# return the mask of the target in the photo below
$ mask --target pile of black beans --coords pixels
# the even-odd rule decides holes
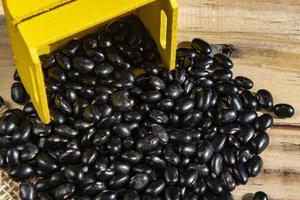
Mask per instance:
[[[139,19],[134,16],[109,23],[100,33],[89,35],[79,40],[73,40],[57,51],[41,57],[52,121],[49,125],[41,122],[16,72],[14,78],[17,82],[12,85],[11,92],[12,99],[16,102],[24,105],[24,109],[8,109],[0,121],[0,166],[9,170],[10,177],[20,182],[20,199],[27,200],[39,199],[44,200],[60,199],[85,200],[181,200],[233,200],[231,193],[239,184],[246,184],[249,178],[257,176],[262,168],[263,162],[259,154],[265,150],[269,143],[269,136],[266,132],[273,124],[273,113],[279,118],[290,117],[295,113],[293,107],[287,104],[273,105],[272,95],[266,89],[261,89],[254,93],[250,90],[254,84],[250,79],[240,76],[234,78],[232,73],[233,63],[229,58],[220,53],[211,56],[211,45],[200,39],[193,39],[190,48],[178,48],[177,53],[176,69],[170,71],[161,64],[160,57],[155,43]],[[267,200],[266,195],[256,195],[255,200]],[[144,70],[143,74],[134,74],[137,68]],[[266,114],[258,115],[257,110],[262,111]]]

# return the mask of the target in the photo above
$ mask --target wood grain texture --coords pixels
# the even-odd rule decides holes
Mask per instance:
[[[243,194],[260,190],[267,192],[271,200],[300,200],[300,76],[300,0],[253,0],[249,1],[239,0],[179,0],[179,11],[178,42],[189,40],[197,36],[215,44],[229,44],[233,46],[232,59],[235,65],[233,74],[247,76],[254,81],[253,91],[263,88],[270,90],[274,96],[274,102],[279,103],[285,102],[292,104],[295,108],[296,112],[294,117],[289,119],[276,119],[274,127],[269,131],[270,137],[270,146],[262,155],[264,162],[264,170],[258,177],[250,179],[248,184],[237,188],[234,192],[235,199],[240,200]],[[0,16],[0,95],[10,100],[10,86],[13,81],[11,77],[14,71],[12,56],[7,35],[4,24],[4,17]],[[0,15],[2,11],[0,5]]]

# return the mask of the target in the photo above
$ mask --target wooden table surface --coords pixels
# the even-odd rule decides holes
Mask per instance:
[[[250,77],[254,82],[254,91],[263,87],[273,93],[275,103],[288,103],[294,106],[296,112],[294,117],[289,119],[276,119],[274,127],[269,131],[270,137],[270,146],[262,155],[264,162],[264,170],[258,177],[250,179],[247,185],[238,187],[234,192],[235,199],[241,199],[243,194],[263,190],[274,200],[284,199],[289,200],[300,200],[300,0],[253,0],[249,1],[241,0],[179,0],[179,7],[178,42],[189,40],[195,37],[200,37],[212,43],[233,45],[232,59],[235,65],[233,74]],[[10,86],[13,81],[12,76],[15,69],[4,21],[2,6],[0,6],[0,95],[9,101],[10,97]]]

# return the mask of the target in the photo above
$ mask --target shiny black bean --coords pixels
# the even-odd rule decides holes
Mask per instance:
[[[7,134],[11,134],[16,128],[17,130],[18,123],[19,125],[19,120],[17,116],[15,115],[8,115],[3,117],[2,117],[0,121],[0,133]]]
[[[262,115],[257,118],[255,122],[254,126],[257,131],[265,131],[270,128],[272,127],[273,123],[273,119],[271,115],[266,113]]]
[[[40,55],[39,58],[41,62],[43,68],[46,69],[53,65],[55,62],[55,57],[53,55],[47,54],[42,54],[44,55]]]
[[[250,91],[246,90],[244,90],[241,94],[242,100],[245,107],[246,108],[252,110],[256,109],[258,104],[256,98]]]
[[[158,180],[153,182],[146,188],[145,193],[150,194],[152,196],[157,196],[165,189],[166,185],[164,181],[162,180]]]
[[[35,195],[35,190],[32,183],[28,181],[25,181],[20,184],[19,194],[21,199],[22,200],[33,200]]]
[[[87,195],[92,196],[97,194],[105,190],[106,188],[106,187],[105,183],[98,181],[97,182],[93,182],[89,184],[83,188],[82,193],[83,195]]]
[[[221,175],[220,176],[223,188],[229,191],[233,191],[236,187],[236,183],[232,175],[229,171],[223,171]]]
[[[123,174],[120,174],[113,176],[111,180],[110,178],[109,185],[110,187],[114,189],[118,189],[126,185],[129,180],[129,175]]]
[[[195,50],[194,49],[184,48],[178,48],[176,51],[176,57],[189,57],[193,58],[197,57],[197,54]]]
[[[139,195],[136,191],[132,190],[127,190],[124,197],[124,195],[120,195],[123,197],[125,198],[122,200],[140,200],[140,196]]]
[[[268,198],[267,194],[261,191],[259,191],[255,193],[253,199],[254,200],[268,200]]]
[[[174,185],[178,182],[179,178],[179,173],[176,167],[175,167],[169,166],[171,167],[167,167],[164,172],[164,178],[167,184],[170,185]]]
[[[224,148],[225,144],[227,138],[226,135],[218,134],[220,135],[218,135],[212,140],[212,144],[214,148],[215,152],[219,152]]]
[[[173,84],[169,85],[165,88],[164,93],[164,95],[168,98],[172,99],[176,99],[182,96],[184,92],[183,88],[179,87],[181,86],[177,84]]]
[[[23,161],[28,161],[34,159],[37,154],[38,154],[39,150],[39,149],[36,145],[29,143],[27,143],[22,151],[21,150],[20,156],[20,160]]]
[[[246,170],[242,164],[239,164],[235,165],[232,169],[233,176],[236,182],[243,184],[243,185],[247,183],[248,179],[248,175]]]
[[[237,151],[237,161],[242,164],[244,164],[251,158],[252,154],[250,150],[251,149],[246,148],[242,148],[244,149],[239,149],[241,150]]]
[[[222,193],[223,189],[221,182],[222,181],[218,178],[208,177],[208,179],[206,181],[208,187],[214,194],[218,194]]]
[[[212,51],[210,46],[207,42],[203,40],[198,38],[194,38],[192,41],[192,45],[191,43],[192,48],[201,53],[207,55],[211,53],[211,51]]]
[[[36,159],[37,161],[36,165],[41,169],[44,171],[49,172],[53,172],[59,169],[59,166],[57,165],[55,160],[47,154],[42,152],[38,154]]]
[[[98,130],[95,134],[93,138],[93,144],[96,146],[101,146],[107,143],[111,135],[111,134],[110,130],[106,129],[102,129]]]
[[[234,79],[236,85],[240,88],[245,89],[251,89],[253,87],[253,83],[249,78],[241,76],[239,76],[235,77],[235,81]]]
[[[253,127],[248,125],[244,125],[246,126],[242,126],[240,132],[239,130],[237,137],[238,135],[238,139],[242,142],[240,143],[246,144],[251,140],[255,133],[255,131]]]
[[[176,143],[187,143],[191,142],[192,138],[190,134],[187,132],[181,129],[170,129],[169,131],[168,129],[169,136],[171,141],[172,141]]]
[[[241,124],[249,124],[253,123],[256,119],[257,117],[257,113],[254,111],[248,110],[247,110],[240,112],[238,115],[237,122],[239,122]]]
[[[20,164],[20,153],[16,148],[12,148],[8,150],[6,154],[6,158],[7,162],[9,165],[10,166],[16,166]]]
[[[127,150],[129,151],[125,151],[121,156],[121,160],[126,161],[124,162],[128,162],[134,164],[135,164],[140,162],[143,156],[144,155],[140,153],[133,150]]]
[[[81,166],[74,166],[76,165],[72,166],[71,165],[66,167],[65,166],[64,172],[65,178],[66,176],[67,180],[73,183],[77,183],[83,180],[84,176],[84,174],[81,168],[79,167]]]
[[[61,95],[57,94],[55,97],[54,102],[57,108],[61,111],[67,114],[71,114],[72,112],[72,108],[69,104]]]
[[[129,187],[135,190],[141,190],[145,188],[148,184],[149,182],[149,178],[147,174],[139,173],[135,174],[130,180],[129,183]]]
[[[273,109],[276,116],[280,118],[288,118],[293,116],[295,112],[293,107],[291,105],[287,104],[276,104]]]
[[[234,165],[236,162],[235,152],[234,149],[230,148],[224,148],[222,152],[224,163],[230,166]]]
[[[18,130],[12,133],[12,139],[15,144],[23,144],[27,142],[30,138],[31,134],[31,130],[32,124],[29,120],[25,120],[21,122],[18,128]]]
[[[29,100],[29,96],[26,91],[22,83],[20,82],[15,82],[17,83],[13,83],[11,87],[11,97],[13,101],[19,104],[24,104]]]
[[[212,98],[212,90],[208,89],[205,89],[201,91],[197,94],[196,100],[196,104],[197,108],[203,111],[205,111],[210,107]]]
[[[197,182],[199,175],[197,170],[195,169],[189,169],[185,171],[180,174],[180,180],[179,178],[180,184],[184,187],[191,187]]]
[[[124,91],[117,91],[112,94],[110,100],[113,107],[121,111],[126,111],[131,109],[133,105],[132,104],[132,103],[128,97],[128,94]]]
[[[35,190],[38,192],[44,192],[48,191],[53,188],[53,184],[52,186],[49,180],[50,179],[43,178],[41,178],[37,180],[35,184]]]
[[[155,122],[156,123],[160,124],[164,124],[168,123],[169,118],[167,114],[166,114],[162,111],[156,109],[152,109],[154,110],[151,110],[149,114],[149,118]]]
[[[231,109],[222,109],[221,111],[220,109],[216,116],[217,120],[222,123],[231,123],[235,121],[237,117],[237,114],[235,110]]]
[[[212,157],[214,152],[214,148],[212,144],[213,143],[211,143],[207,141],[204,141],[200,143],[197,149],[197,155],[200,162],[205,163],[209,161]]]
[[[114,191],[109,190],[105,190],[99,193],[99,194],[95,196],[94,200],[116,200],[117,198],[117,193]]]
[[[254,177],[258,175],[262,169],[263,165],[263,161],[260,156],[259,156],[256,155],[249,159],[249,161],[247,163],[246,167],[248,174],[250,177]]]
[[[174,108],[175,112],[176,112],[181,115],[182,114],[184,114],[193,109],[195,104],[193,100],[188,98],[181,98],[183,99],[179,99],[176,104]]]
[[[79,132],[71,127],[66,125],[58,125],[54,127],[54,131],[59,135],[63,137],[72,138],[73,138],[77,136]]]
[[[223,68],[229,69],[233,68],[233,64],[231,60],[226,56],[222,54],[215,54],[213,58],[214,58],[214,64]]]
[[[252,140],[251,138],[250,144],[253,152],[257,154],[259,154],[263,152],[267,147],[269,144],[269,135],[267,133],[263,132],[260,133],[258,133]]]
[[[173,71],[174,73],[174,82],[180,85],[182,85],[186,79],[187,74],[185,69],[182,67],[177,67],[175,71]]]
[[[232,74],[231,70],[225,69],[219,69],[221,70],[217,70],[212,73],[211,77],[213,81],[217,83],[229,81],[232,79]]]
[[[223,192],[222,194],[217,197],[221,200],[234,200],[232,194],[229,192]]]
[[[81,155],[82,155],[80,150],[74,149],[69,149],[65,150],[59,157],[58,160],[63,163],[70,164],[75,164],[80,162],[81,160]]]
[[[66,184],[61,185],[56,188],[55,187],[54,193],[55,199],[68,199],[75,191],[75,185],[74,185],[70,183],[66,183]]]
[[[217,91],[221,93],[221,94],[225,94],[232,95],[237,93],[238,91],[238,90],[237,86],[229,82],[223,82],[225,83],[218,84],[216,87]]]
[[[164,196],[165,200],[180,200],[180,194],[178,189],[174,187],[170,186],[167,186],[164,191]]]
[[[110,61],[110,63],[117,66],[122,66],[120,65],[124,64],[124,60],[123,59],[116,48],[112,47],[108,48],[106,48],[105,51],[108,61]]]
[[[94,148],[90,148],[88,149],[87,149],[83,152],[82,157],[82,164],[90,166],[92,164],[96,161],[98,155],[98,151]]]
[[[141,100],[142,98],[144,102],[149,103],[153,103],[159,101],[161,98],[161,93],[159,91],[155,90],[148,90],[150,91],[146,91],[142,93],[141,98]]]
[[[244,107],[241,99],[240,96],[239,96],[235,94],[234,94],[230,96],[229,101],[229,105],[233,108],[238,112],[240,112],[244,110]]]
[[[218,153],[214,155],[211,160],[211,173],[216,174],[214,175],[219,176],[223,168],[223,156],[219,153]]]
[[[212,57],[210,56],[203,56],[205,57],[200,57],[195,60],[194,66],[195,68],[204,69],[208,69],[213,65],[213,61],[214,61]]]
[[[20,164],[22,165],[15,166],[11,168],[9,172],[9,176],[16,180],[18,180],[18,181],[27,179],[33,176],[34,174],[34,170],[30,165],[26,164]]]
[[[270,110],[272,110],[273,106],[273,99],[272,95],[269,91],[264,89],[261,89],[257,91],[256,96],[259,106],[260,106],[265,109]]]

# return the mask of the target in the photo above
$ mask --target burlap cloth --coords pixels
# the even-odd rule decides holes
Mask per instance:
[[[11,179],[8,175],[6,170],[2,170],[1,168],[0,173],[0,200],[19,200],[19,184]]]

